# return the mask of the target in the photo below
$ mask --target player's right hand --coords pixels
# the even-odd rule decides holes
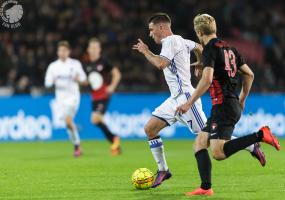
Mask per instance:
[[[186,113],[190,108],[192,106],[187,103],[185,103],[181,105],[176,108],[175,115],[178,115],[176,114],[180,115]]]
[[[132,49],[136,50],[143,54],[149,50],[148,46],[140,39],[138,39],[138,43],[134,45],[133,45]]]

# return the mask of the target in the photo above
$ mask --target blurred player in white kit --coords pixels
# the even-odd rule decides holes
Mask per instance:
[[[74,118],[77,112],[80,102],[80,93],[79,84],[85,84],[87,81],[86,75],[83,69],[81,64],[78,60],[70,58],[70,44],[66,41],[59,41],[58,46],[57,53],[58,59],[50,64],[48,67],[45,78],[45,87],[49,88],[50,87],[55,86],[55,98],[56,102],[60,104],[60,108],[63,110],[62,115],[66,124],[68,134],[70,139],[74,146],[74,156],[77,157],[82,154],[80,147],[80,139],[77,128],[74,122]]]

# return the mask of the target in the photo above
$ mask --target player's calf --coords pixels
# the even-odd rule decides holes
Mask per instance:
[[[220,161],[226,159],[226,156],[223,150],[224,144],[226,141],[227,140],[213,139],[210,142],[210,144],[212,152],[212,156],[215,160]]]
[[[226,156],[227,157],[229,157],[239,151],[257,142],[261,142],[261,141],[269,144],[274,147],[275,147],[276,150],[280,150],[280,145],[277,138],[273,135],[269,128],[270,127],[264,126],[259,131],[242,137],[229,141],[227,141],[224,145],[223,149]]]

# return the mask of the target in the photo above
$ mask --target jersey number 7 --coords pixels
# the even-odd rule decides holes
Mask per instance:
[[[231,77],[235,77],[236,71],[237,73],[236,60],[235,55],[232,50],[224,50],[225,65],[225,69],[228,73],[228,76]]]

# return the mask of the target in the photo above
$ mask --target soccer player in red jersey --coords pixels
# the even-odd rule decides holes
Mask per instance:
[[[246,99],[250,91],[254,77],[253,73],[235,48],[229,45],[224,41],[217,37],[216,32],[216,23],[214,18],[207,14],[197,15],[194,19],[194,29],[201,43],[204,47],[202,55],[203,72],[201,78],[195,91],[187,102],[177,108],[176,113],[182,114],[188,111],[197,99],[199,99],[209,88],[212,101],[212,107],[211,114],[207,121],[206,125],[198,135],[195,142],[195,155],[197,162],[200,176],[202,183],[200,187],[192,192],[186,193],[187,196],[198,195],[212,195],[213,191],[211,187],[211,161],[207,149],[209,144],[212,151],[213,158],[217,160],[223,160],[248,146],[258,142],[264,142],[269,144],[276,148],[276,150],[280,150],[280,145],[277,139],[267,126],[261,127],[259,131],[236,139],[230,140],[236,123],[239,121],[242,112],[244,108]],[[240,94],[237,94],[238,78],[241,74],[242,78],[242,88]]]
[[[91,122],[96,125],[101,129],[104,134],[106,138],[111,144],[111,155],[118,155],[121,153],[120,142],[120,137],[112,133],[103,120],[104,114],[107,109],[108,104],[111,96],[116,89],[119,83],[121,78],[121,74],[119,68],[111,64],[108,60],[101,56],[101,45],[100,41],[96,38],[90,38],[87,51],[88,53],[89,61],[85,65],[85,69],[88,75],[88,79],[92,89],[91,96],[92,94],[92,107]],[[97,78],[93,80],[92,76]]]

